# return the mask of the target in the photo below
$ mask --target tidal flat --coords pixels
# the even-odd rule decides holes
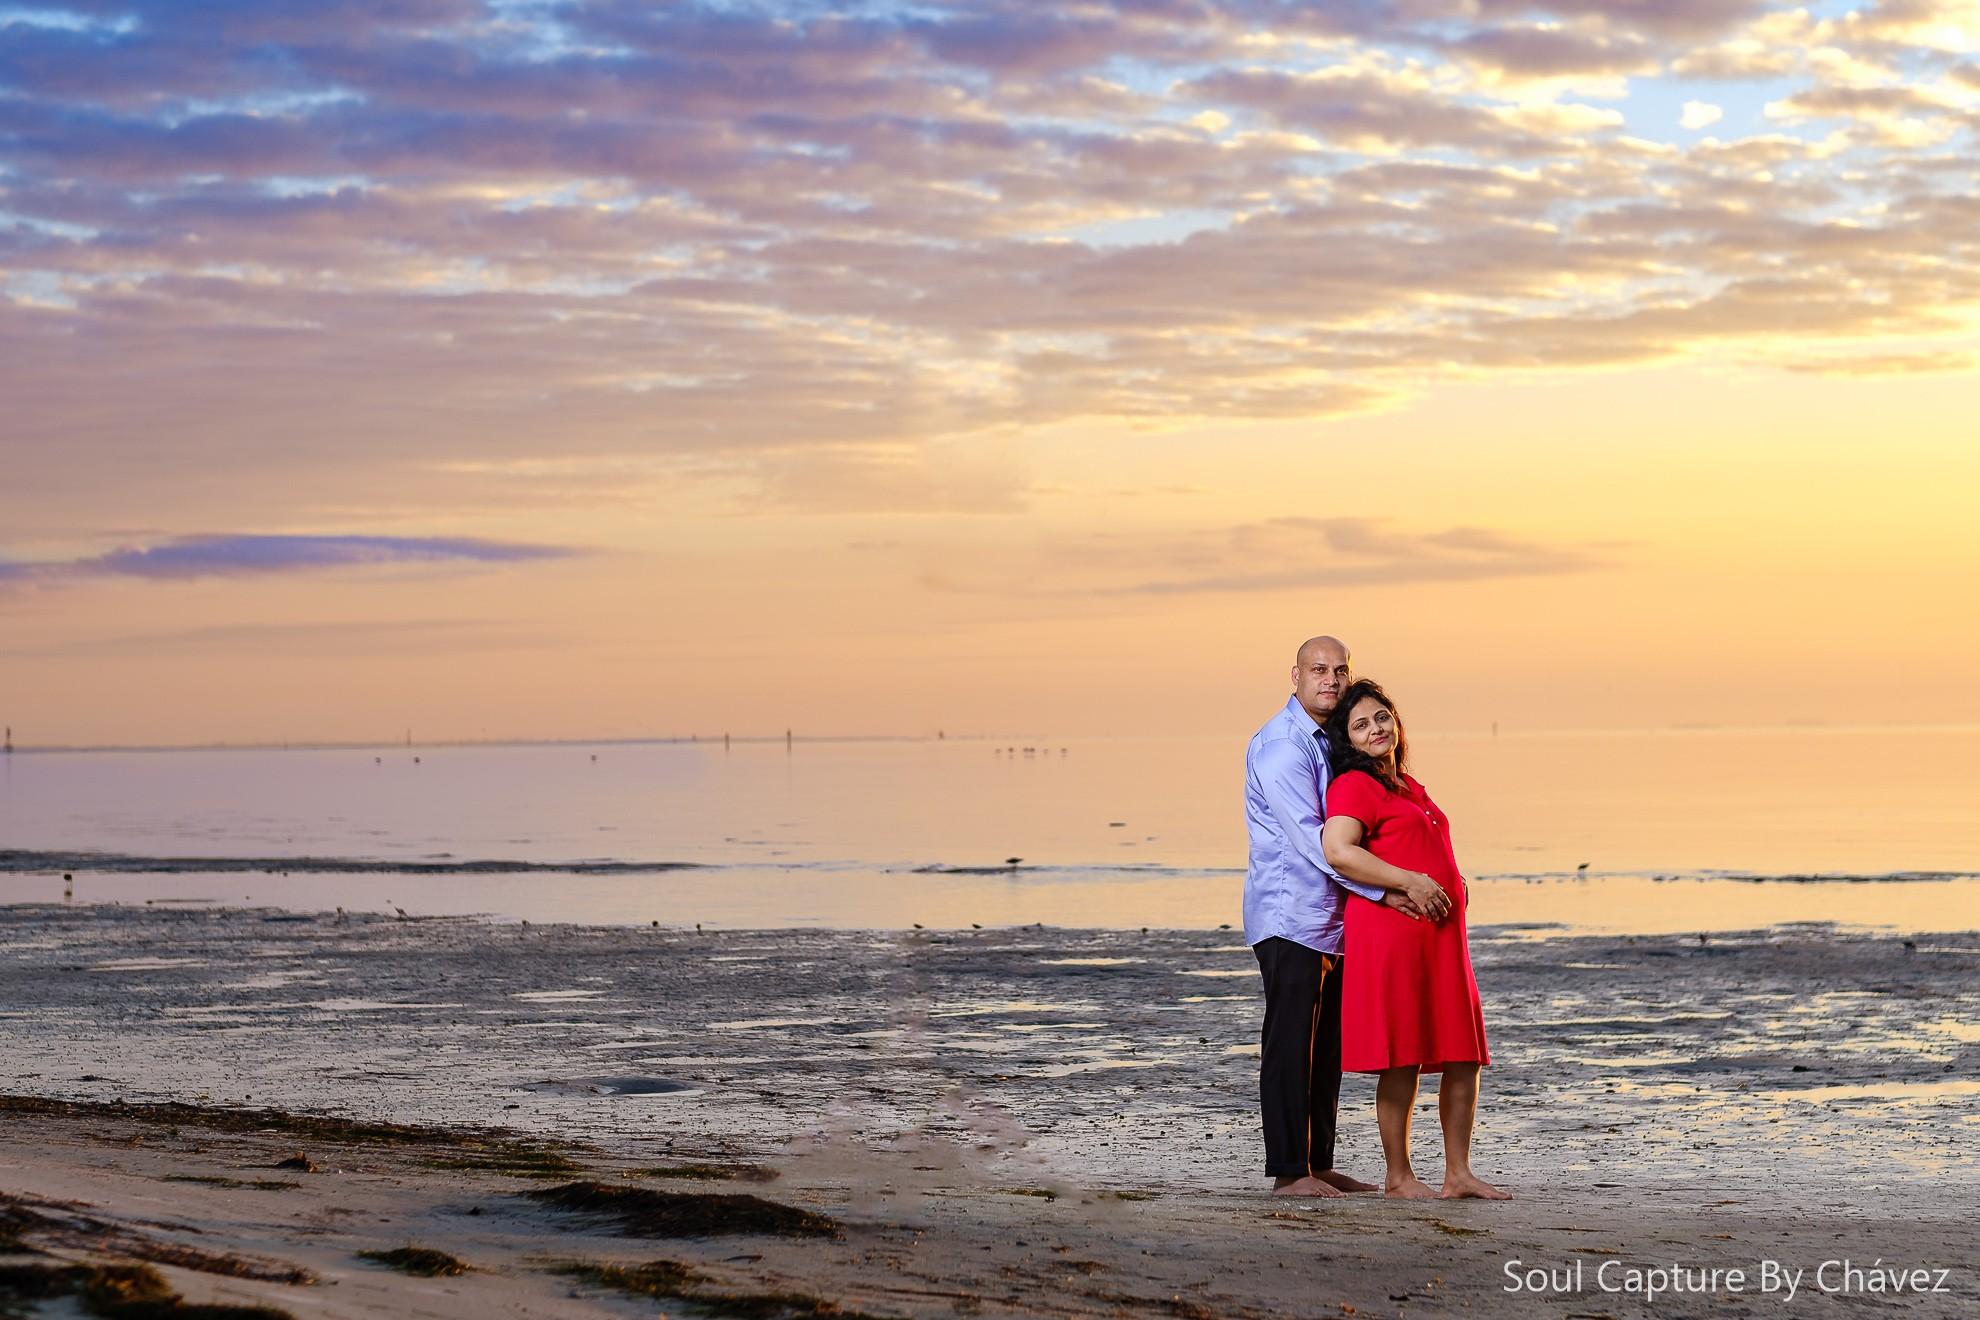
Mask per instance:
[[[1504,1270],[1586,1262],[1584,1289],[1547,1300],[1545,1309],[1626,1315],[1654,1301],[1597,1287],[1600,1263],[1754,1270],[1753,1306],[1762,1258],[1802,1268],[1817,1305],[1964,1314],[1977,1296],[1965,1218],[1980,1184],[1970,1153],[1980,1109],[1980,934],[1896,935],[1813,923],[1709,935],[1581,936],[1545,926],[1479,927],[1471,937],[1492,1043],[1474,1160],[1517,1201],[1404,1205],[1372,1196],[1295,1206],[1262,1197],[1256,1113],[1256,963],[1235,932],[1052,929],[713,932],[199,908],[28,905],[0,908],[1,1190],[106,1220],[182,1222],[209,1252],[242,1252],[306,1271],[315,1283],[227,1280],[225,1297],[302,1314],[351,1314],[364,1289],[421,1288],[486,1316],[533,1298],[582,1314],[641,1313],[601,1278],[761,1299],[760,1312],[895,1315],[1430,1313],[1455,1304],[1532,1313]],[[593,1184],[745,1198],[834,1225],[815,1239],[740,1230],[649,1247],[543,1193]],[[1950,1292],[1820,1291],[1813,1271],[1841,1258],[1949,1269]],[[1341,1168],[1378,1176],[1370,1081],[1350,1076],[1343,1092]],[[444,1251],[464,1273],[413,1279],[354,1256],[355,1252]],[[1441,1159],[1429,1081],[1417,1125],[1418,1168],[1434,1184]],[[206,1296],[167,1262],[173,1288]]]

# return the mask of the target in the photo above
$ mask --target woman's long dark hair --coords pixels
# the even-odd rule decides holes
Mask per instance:
[[[1356,770],[1366,772],[1392,792],[1404,792],[1400,777],[1408,769],[1408,744],[1400,712],[1378,682],[1363,678],[1354,680],[1345,691],[1324,725],[1328,746],[1328,757],[1332,774],[1336,776]],[[1390,772],[1387,760],[1379,761],[1354,746],[1347,735],[1351,712],[1363,699],[1373,697],[1392,714],[1395,723],[1394,776]]]

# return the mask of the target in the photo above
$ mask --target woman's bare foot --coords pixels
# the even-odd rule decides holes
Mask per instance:
[[[1359,1180],[1333,1169],[1327,1169],[1315,1175],[1318,1179],[1343,1192],[1372,1192],[1382,1190],[1376,1185]]]
[[[1439,1194],[1412,1174],[1399,1178],[1392,1177],[1386,1180],[1385,1195],[1390,1198],[1403,1199],[1435,1199]]]
[[[1494,1200],[1512,1200],[1512,1195],[1487,1183],[1470,1173],[1458,1175],[1448,1175],[1439,1194],[1441,1199],[1472,1198]]]
[[[1309,1175],[1298,1177],[1281,1177],[1276,1180],[1271,1195],[1322,1198],[1337,1198],[1343,1196],[1342,1192],[1315,1177]]]

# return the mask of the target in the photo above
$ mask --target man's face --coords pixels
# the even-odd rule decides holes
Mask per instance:
[[[1302,650],[1292,675],[1295,693],[1301,705],[1317,721],[1323,722],[1334,710],[1341,694],[1351,681],[1349,656],[1344,648],[1331,642],[1322,642]]]

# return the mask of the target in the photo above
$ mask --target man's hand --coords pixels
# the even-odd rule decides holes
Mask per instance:
[[[1383,904],[1399,911],[1413,921],[1421,919],[1422,914],[1414,905],[1406,893],[1400,890],[1384,890],[1383,895]]]
[[[1440,921],[1450,914],[1451,907],[1451,896],[1428,875],[1418,872],[1410,872],[1403,891],[1417,911],[1435,921]]]

